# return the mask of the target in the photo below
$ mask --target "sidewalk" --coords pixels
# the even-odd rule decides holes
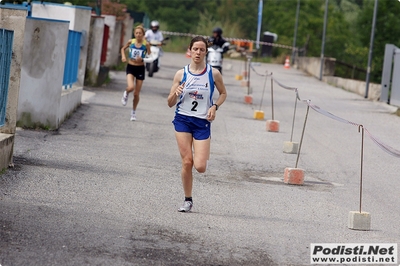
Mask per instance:
[[[234,76],[241,73],[241,62],[226,59],[223,74],[229,97],[218,111],[212,126],[211,157],[207,174],[195,174],[194,191],[194,208],[192,213],[178,213],[177,209],[183,200],[180,176],[180,159],[171,122],[175,111],[168,107],[166,100],[175,72],[190,61],[182,54],[165,53],[160,71],[144,81],[136,121],[129,122],[132,94],[125,108],[120,101],[126,82],[124,72],[111,72],[112,83],[103,87],[85,89],[81,107],[57,131],[51,132],[18,129],[15,141],[15,168],[0,176],[0,265],[13,265],[310,265],[310,243],[400,243],[400,233],[398,228],[400,199],[398,195],[400,163],[399,159],[385,153],[369,139],[365,138],[363,189],[363,211],[371,212],[372,222],[370,231],[355,231],[347,228],[348,213],[359,209],[360,152],[361,136],[357,127],[335,121],[310,110],[299,165],[305,172],[305,186],[293,186],[282,183],[284,169],[295,165],[296,155],[283,153],[283,142],[290,139],[295,96],[293,92],[274,85],[275,119],[280,121],[279,133],[266,132],[266,122],[252,119],[254,110],[263,110],[267,119],[271,119],[270,84],[269,78],[263,96],[264,79],[251,71],[251,85],[253,89],[253,105],[245,104],[243,98],[247,91]],[[260,73],[271,72],[279,82],[299,89],[300,97],[340,117],[362,124],[383,142],[399,149],[400,118],[392,114],[393,108],[382,103],[370,102],[359,96],[328,85],[295,69],[284,69],[283,65],[263,64],[254,68]],[[299,101],[294,131],[293,140],[299,142],[307,105]]]

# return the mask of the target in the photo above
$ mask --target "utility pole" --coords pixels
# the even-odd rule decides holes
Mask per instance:
[[[258,51],[259,47],[260,36],[261,30],[262,18],[263,4],[263,0],[259,0],[258,14],[258,18],[257,33],[257,37],[256,48]]]
[[[366,87],[365,94],[364,98],[368,98],[369,86],[370,78],[371,66],[373,47],[374,38],[376,19],[378,3],[378,0],[375,0],[373,16],[373,20],[372,25],[370,43],[369,53],[368,62],[367,72],[366,81]]]
[[[319,80],[322,80],[323,71],[324,59],[324,57],[325,42],[326,30],[327,19],[328,11],[328,1],[330,0],[326,0],[325,7],[324,23],[323,30],[323,35],[321,51],[321,56],[320,71],[320,75]]]
[[[101,16],[101,12],[102,0],[98,0],[96,1],[96,5],[95,9],[96,13],[97,16]]]
[[[292,63],[293,65],[295,61],[296,45],[297,34],[298,22],[299,14],[300,4],[300,0],[298,0],[297,4],[296,15],[295,23],[294,34],[293,46],[292,53]]]

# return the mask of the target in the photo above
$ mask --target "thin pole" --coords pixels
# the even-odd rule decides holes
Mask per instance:
[[[295,56],[297,36],[298,22],[299,14],[300,4],[300,0],[298,0],[297,4],[296,15],[295,23],[294,34],[293,46],[292,53],[292,64],[294,64],[295,60]]]
[[[259,0],[258,15],[257,33],[257,38],[256,47],[257,51],[259,48],[259,44],[261,28],[262,20],[263,3],[263,0]]]
[[[373,47],[374,37],[375,29],[376,19],[378,4],[378,0],[375,0],[374,9],[372,26],[371,33],[370,44],[368,62],[367,72],[366,81],[366,87],[365,94],[364,98],[368,98],[369,87],[370,79],[371,66]]]
[[[325,44],[326,28],[327,21],[328,9],[328,1],[330,0],[326,0],[325,9],[324,21],[323,32],[322,45],[321,50],[321,54],[320,71],[320,75],[319,80],[322,80],[323,71],[324,55]]]
[[[361,147],[361,161],[360,178],[360,201],[359,210],[361,214],[362,198],[362,189],[363,173],[363,169],[364,145],[364,127],[361,125],[360,124],[358,129],[360,133],[360,130],[362,134]]]
[[[96,5],[95,9],[96,13],[97,16],[101,16],[101,12],[102,0],[98,0],[96,1]]]
[[[272,120],[274,120],[274,105],[273,90],[273,81],[271,77],[271,99],[272,115]]]
[[[267,78],[268,76],[266,71],[265,81],[264,84],[263,91],[260,103],[260,107],[259,110],[261,110],[261,108],[263,100],[265,90],[266,86]]]
[[[248,96],[250,93],[250,74],[251,70],[250,72],[251,57],[250,56],[246,57],[248,58],[248,69],[247,67],[248,71],[247,73],[248,75],[248,85],[247,83],[248,87]]]
[[[245,57],[244,60],[244,65],[246,76],[245,77],[246,81],[248,79],[248,75],[247,70],[248,72],[247,65],[247,59],[246,61],[247,57]]]
[[[291,133],[290,142],[292,142],[293,136],[294,126],[295,122],[295,118],[297,106],[297,96],[296,94],[295,101],[294,111],[292,125]]]
[[[309,110],[309,105],[307,105],[307,109],[304,123],[301,137],[298,151],[297,156],[295,168],[297,168],[300,155],[300,153],[302,145],[304,134],[306,126],[306,122],[307,122]]]

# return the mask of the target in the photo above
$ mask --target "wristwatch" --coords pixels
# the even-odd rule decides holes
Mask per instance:
[[[219,106],[216,104],[214,104],[212,105],[216,107],[216,109],[217,111]]]

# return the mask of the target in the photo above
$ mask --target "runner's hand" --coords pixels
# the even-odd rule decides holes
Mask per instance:
[[[178,95],[182,94],[184,87],[185,83],[180,84],[176,89],[175,92],[176,96],[180,96]]]
[[[210,107],[207,114],[207,118],[206,119],[211,122],[211,121],[215,120],[216,115],[216,111],[215,108],[211,107],[211,109]]]

